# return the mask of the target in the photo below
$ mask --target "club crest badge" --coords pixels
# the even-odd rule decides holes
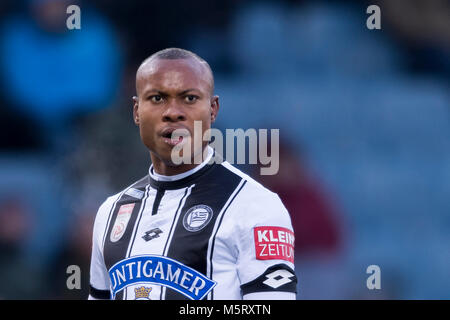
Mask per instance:
[[[135,205],[135,203],[131,203],[129,204],[125,204],[120,207],[113,227],[110,236],[110,241],[114,243],[115,242],[119,241],[122,237],[125,231],[133,210]]]
[[[195,232],[200,230],[204,228],[210,221],[213,215],[213,210],[209,206],[205,205],[196,205],[188,210],[185,214],[183,220],[183,225],[186,230],[191,232]]]

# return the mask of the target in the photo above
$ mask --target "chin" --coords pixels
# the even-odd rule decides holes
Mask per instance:
[[[156,158],[167,166],[170,167],[177,167],[182,166],[188,164],[189,166],[189,163],[175,163],[172,159],[172,149],[174,148],[170,148],[164,147],[166,148],[155,150],[156,149],[151,150],[152,160],[153,161],[157,160],[154,158]],[[183,153],[181,152],[179,153],[181,158],[183,157]],[[191,162],[192,164],[192,156],[188,156]]]

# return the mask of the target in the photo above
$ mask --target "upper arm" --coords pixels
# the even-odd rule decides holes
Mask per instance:
[[[233,205],[233,215],[238,227],[234,245],[238,253],[237,268],[238,275],[241,282],[241,290],[244,299],[296,299],[297,278],[295,274],[294,259],[294,235],[289,214],[277,195],[266,190],[262,192],[253,186],[242,192]]]

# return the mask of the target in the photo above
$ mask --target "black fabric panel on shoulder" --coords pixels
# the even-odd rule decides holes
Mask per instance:
[[[245,284],[241,285],[241,289],[243,295],[256,292],[266,292],[270,291],[285,292],[289,292],[296,293],[297,283],[297,278],[294,271],[290,267],[285,264],[278,264],[268,268],[264,273],[255,279]]]

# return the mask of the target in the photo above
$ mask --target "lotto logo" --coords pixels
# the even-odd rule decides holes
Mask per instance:
[[[294,263],[294,242],[295,240],[293,232],[287,228],[271,226],[265,226],[263,227],[254,227],[254,239],[255,243],[256,259],[261,260],[281,259]]]
[[[276,289],[281,286],[290,282],[292,282],[291,277],[295,277],[293,276],[295,275],[288,271],[283,269],[284,270],[277,270],[267,275],[266,274],[266,279],[263,283],[275,289]]]

